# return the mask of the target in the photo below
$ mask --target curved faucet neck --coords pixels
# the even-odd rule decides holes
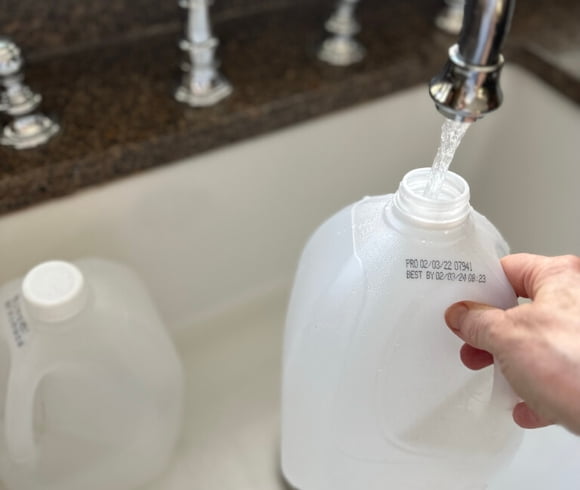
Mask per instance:
[[[502,48],[510,26],[515,6],[515,0],[466,0],[463,25],[458,43],[460,55],[466,64],[478,66],[491,66],[499,63]]]

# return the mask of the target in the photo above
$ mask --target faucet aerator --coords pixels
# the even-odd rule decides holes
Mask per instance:
[[[500,85],[500,73],[503,66],[503,56],[496,65],[486,66],[468,65],[459,54],[458,45],[453,45],[449,51],[449,59],[441,72],[430,81],[429,92],[439,112],[449,119],[466,122],[472,122],[478,120],[488,113],[493,111],[501,105],[503,97]]]
[[[516,0],[465,0],[462,30],[458,42],[449,49],[449,58],[442,71],[430,83],[429,92],[439,111],[449,119],[467,122],[471,122],[481,118],[501,105],[502,93],[499,82],[500,74],[504,61],[501,50],[509,30]]]

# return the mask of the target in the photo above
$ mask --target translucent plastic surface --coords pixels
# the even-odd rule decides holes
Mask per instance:
[[[15,490],[127,490],[137,487],[159,473],[167,464],[177,439],[182,417],[183,377],[181,365],[174,348],[147,293],[136,276],[124,266],[96,259],[86,259],[75,263],[84,278],[87,298],[83,309],[74,316],[63,321],[46,323],[31,314],[23,298],[21,280],[9,283],[0,290],[0,343],[9,360],[0,373],[0,475],[6,487]],[[50,291],[50,285],[43,284],[43,291]]]
[[[317,230],[306,247],[299,266],[287,318],[284,357],[282,424],[282,467],[288,482],[302,490],[376,490],[390,488],[410,490],[472,490],[484,488],[493,475],[512,458],[522,436],[511,419],[511,410],[516,401],[502,376],[490,369],[475,373],[461,366],[458,356],[460,341],[449,332],[443,321],[444,310],[455,301],[470,299],[506,308],[516,304],[516,298],[501,269],[499,257],[507,252],[507,246],[490,222],[467,206],[469,196],[467,184],[455,174],[449,175],[442,189],[442,199],[434,203],[421,195],[430,171],[422,169],[407,174],[396,196],[391,195],[367,198],[342,210]]]

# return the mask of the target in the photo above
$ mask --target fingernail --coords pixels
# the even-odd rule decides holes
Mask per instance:
[[[468,307],[463,303],[456,303],[447,309],[445,316],[445,320],[447,324],[451,329],[455,330],[459,330],[462,322],[468,311]]]

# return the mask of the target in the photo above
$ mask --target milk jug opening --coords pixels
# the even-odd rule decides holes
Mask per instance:
[[[73,264],[62,261],[49,261],[34,267],[25,277],[22,284],[22,294],[26,310],[32,317],[41,322],[54,323],[65,321],[77,315],[84,307],[87,301],[88,293],[86,282],[80,270]]]
[[[393,201],[393,211],[398,217],[422,226],[430,228],[445,228],[457,226],[465,221],[470,213],[471,207],[469,202],[470,196],[469,185],[462,177],[455,173],[448,171],[445,177],[440,193],[437,198],[425,196],[424,191],[429,181],[431,173],[431,168],[418,168],[409,172],[403,177]]]

